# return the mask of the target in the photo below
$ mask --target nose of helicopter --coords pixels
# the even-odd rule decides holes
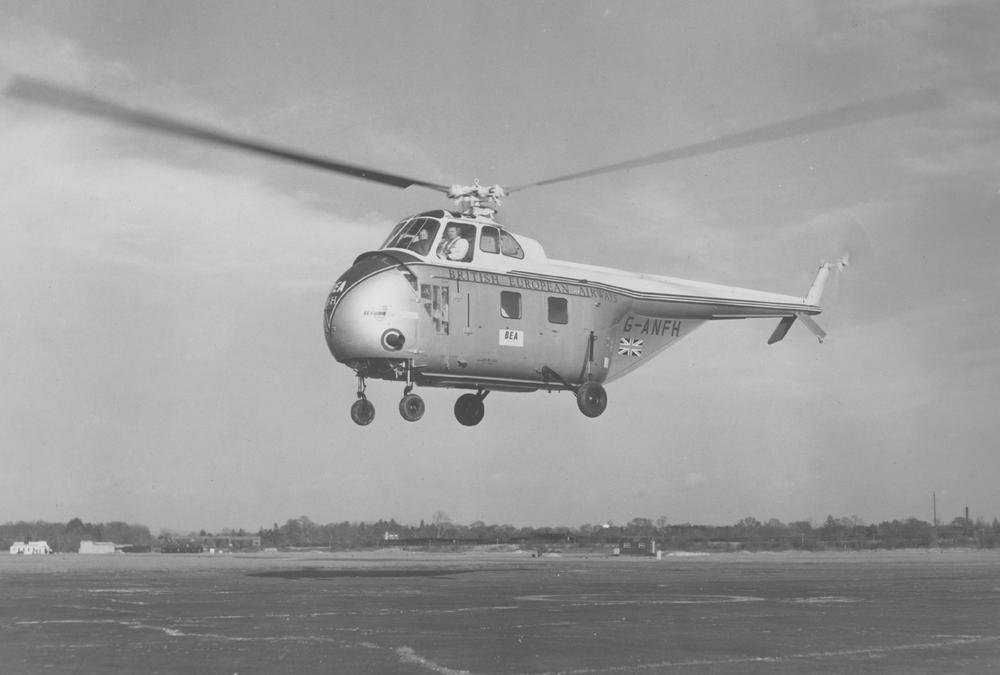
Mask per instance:
[[[417,295],[408,272],[393,261],[374,261],[370,259],[359,261],[341,276],[328,297],[324,314],[325,335],[328,347],[337,361],[350,365],[363,360],[405,358],[416,342],[417,311],[416,306]]]

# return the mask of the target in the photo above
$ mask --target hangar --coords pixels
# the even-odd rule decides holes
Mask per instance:
[[[81,540],[78,551],[81,554],[112,554],[116,552],[116,546],[114,542],[97,542],[90,540]]]

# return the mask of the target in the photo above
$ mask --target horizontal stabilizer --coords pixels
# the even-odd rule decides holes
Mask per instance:
[[[788,316],[782,318],[771,335],[768,340],[768,344],[773,344],[782,340],[785,336],[797,317],[794,315]]]

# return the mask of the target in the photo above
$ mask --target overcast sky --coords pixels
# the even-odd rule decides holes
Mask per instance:
[[[940,110],[684,161],[526,190],[508,199],[501,216],[510,229],[538,239],[552,257],[804,296],[820,261],[851,251],[853,266],[829,288],[820,322],[831,334],[823,345],[799,325],[778,345],[765,344],[775,321],[713,322],[608,389],[609,409],[597,420],[583,417],[570,394],[492,394],[481,425],[465,429],[452,416],[457,391],[422,389],[428,413],[415,425],[398,416],[399,383],[369,382],[377,419],[364,429],[349,420],[356,379],[326,351],[320,319],[327,291],[359,252],[377,247],[395,222],[413,212],[449,206],[439,194],[417,188],[404,191],[118,128],[4,99],[0,101],[0,521],[27,519],[143,522],[155,529],[254,528],[306,514],[317,522],[387,518],[413,523],[444,510],[454,521],[564,526],[665,516],[669,522],[732,523],[746,516],[791,520],[856,515],[868,522],[914,516],[929,520],[935,490],[939,516],[1000,516],[1000,427],[995,410],[1000,389],[1000,72],[1000,3],[926,2],[629,2],[351,2],[0,2],[0,87],[18,72],[79,86],[104,96],[356,163],[439,182],[526,183],[896,92],[939,87],[948,99]]]

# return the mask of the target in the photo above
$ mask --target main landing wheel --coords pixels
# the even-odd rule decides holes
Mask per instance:
[[[460,396],[457,400],[454,409],[455,415],[460,424],[467,426],[475,426],[483,419],[484,415],[485,409],[482,399],[483,395],[470,393]]]
[[[418,421],[423,415],[425,411],[425,405],[423,400],[418,394],[408,393],[404,395],[399,404],[399,411],[402,417],[406,420],[412,422]]]
[[[363,426],[370,424],[374,418],[375,414],[375,409],[373,404],[365,398],[360,398],[351,406],[351,418],[357,424]]]
[[[581,412],[585,415],[592,418],[600,416],[606,408],[607,404],[607,393],[601,384],[589,381],[580,386],[576,394],[578,406]]]

